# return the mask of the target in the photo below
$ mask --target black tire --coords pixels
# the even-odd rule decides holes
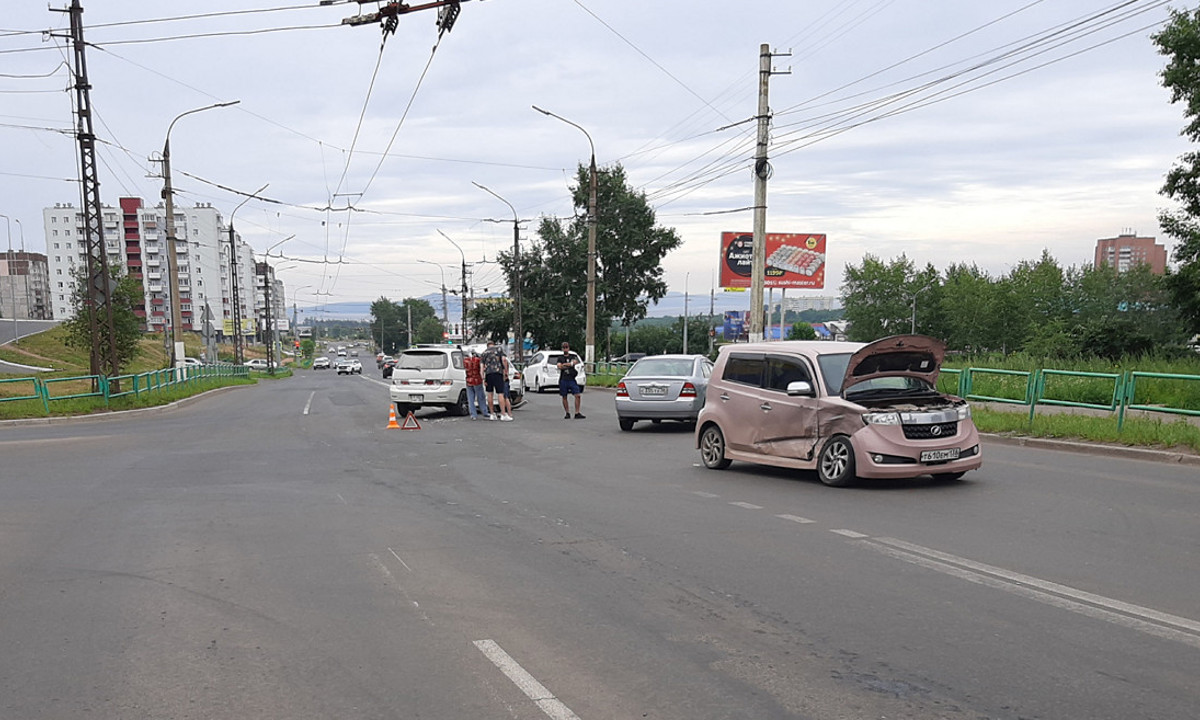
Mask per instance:
[[[660,419],[653,419],[651,422],[656,425],[661,424],[662,420]]]
[[[944,483],[949,483],[959,481],[966,473],[966,471],[957,471],[959,472],[943,473],[934,473],[932,476],[935,482]]]
[[[700,451],[703,464],[710,469],[724,469],[728,467],[731,461],[725,455],[725,441],[722,431],[715,425],[708,425],[703,430],[700,439]]]
[[[396,413],[399,418],[405,417],[411,412],[415,411],[415,406],[397,402],[394,404]]]
[[[621,431],[630,431],[634,428],[635,420],[628,418],[618,418]]]
[[[465,389],[460,392],[460,395],[456,404],[450,407],[450,410],[452,414],[460,417],[469,415],[469,407],[467,394]]]
[[[846,487],[851,485],[856,481],[854,450],[849,438],[843,435],[838,435],[831,438],[822,449],[818,459],[817,470],[818,476],[823,484],[833,487]]]

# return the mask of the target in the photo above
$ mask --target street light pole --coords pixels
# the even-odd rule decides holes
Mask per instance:
[[[241,101],[236,100],[213,104],[184,112],[176,116],[168,126],[162,154],[164,185],[162,195],[165,205],[169,271],[168,276],[171,311],[172,357],[172,364],[181,374],[183,370],[184,351],[178,271],[172,184],[170,162],[170,134],[175,123],[183,117],[210,109],[231,106]]]
[[[448,318],[447,289],[445,283],[445,278],[444,269],[441,264],[426,260],[421,259],[417,259],[417,262],[434,265],[438,267],[442,278],[440,287],[442,295],[442,312],[443,325],[447,333],[449,331]],[[411,345],[411,326],[410,333],[409,345]],[[411,310],[409,316],[409,321],[411,325]]]
[[[14,345],[18,344],[19,333],[17,321],[16,304],[16,291],[14,258],[12,245],[11,232],[11,220],[8,215],[0,214],[0,217],[4,217],[6,221],[8,242],[7,267],[6,272],[10,277],[13,329],[13,341]]]
[[[519,233],[519,219],[516,211],[512,204],[490,189],[478,183],[473,183],[478,187],[493,195],[509,206],[514,215],[513,264],[513,276],[511,293],[513,297],[515,355],[514,360],[518,363],[522,362],[523,356],[524,335],[522,324],[521,287],[521,275]]]
[[[585,364],[594,366],[595,358],[595,311],[596,289],[596,252],[597,212],[597,172],[594,143],[590,135],[582,126],[546,110],[533,106],[536,111],[564,122],[580,130],[587,138],[591,149],[588,224],[588,265],[585,352]]]
[[[450,242],[459,251],[462,258],[461,287],[461,337],[464,343],[468,340],[467,324],[467,310],[468,296],[467,273],[467,266],[465,258],[465,254],[455,241],[454,241],[438,228],[437,232]]]
[[[237,267],[237,251],[234,226],[234,217],[237,211],[251,199],[255,197],[269,186],[268,182],[254,192],[235,207],[230,216],[229,223],[230,272],[231,284],[231,297],[233,305],[232,319],[235,363],[239,365],[244,363],[243,339]]]
[[[688,310],[688,302],[689,298],[688,289],[688,282],[690,278],[690,271],[685,274],[685,298],[684,311],[683,334],[683,353],[689,353],[688,334],[689,317]]]

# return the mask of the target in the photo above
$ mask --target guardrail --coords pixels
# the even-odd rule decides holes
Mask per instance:
[[[1127,373],[1118,420],[1118,431],[1122,428],[1127,410],[1134,410],[1193,416],[1200,416],[1200,410],[1184,408],[1172,408],[1157,404],[1142,404],[1136,403],[1137,380],[1140,378],[1148,380],[1153,379],[1186,382],[1195,382],[1200,381],[1200,376],[1132,371]]]
[[[111,399],[130,396],[135,397],[179,387],[194,386],[208,379],[230,377],[250,377],[251,368],[237,365],[218,365],[190,366],[179,369],[171,368],[118,376],[90,375],[45,378],[37,377],[8,379],[0,380],[0,384],[17,383],[29,383],[33,389],[31,393],[0,398],[0,402],[40,400],[44,411],[48,416],[53,402],[85,398],[103,398],[106,407]],[[59,393],[55,388],[63,388]]]

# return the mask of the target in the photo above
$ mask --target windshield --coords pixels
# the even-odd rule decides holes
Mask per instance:
[[[445,369],[448,365],[448,356],[442,352],[417,352],[404,352],[396,366],[402,369],[424,370]]]
[[[866,393],[903,395],[915,392],[926,393],[935,391],[924,379],[904,376],[884,376],[870,379],[855,384],[845,392],[848,397],[861,395]]]
[[[827,390],[830,395],[840,395],[845,375],[852,353],[842,354],[823,354],[818,356],[817,361]]]
[[[686,377],[692,375],[694,362],[690,359],[670,358],[644,358],[636,363],[628,372],[626,376],[681,376]]]

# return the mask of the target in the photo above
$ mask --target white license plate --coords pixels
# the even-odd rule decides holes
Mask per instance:
[[[952,448],[950,449],[932,450],[922,451],[920,455],[920,461],[924,463],[959,459],[960,453],[960,448]]]
[[[652,387],[643,387],[639,389],[642,396],[665,396],[666,392],[666,388]]]
[[[424,402],[424,394],[410,394],[410,402]]]

